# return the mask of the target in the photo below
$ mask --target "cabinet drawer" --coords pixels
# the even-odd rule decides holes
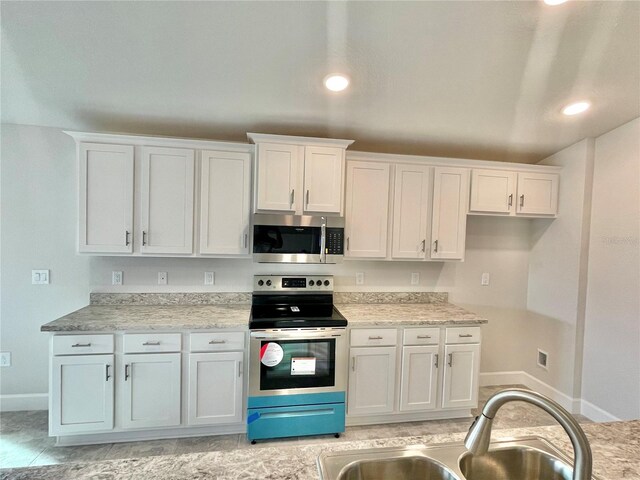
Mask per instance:
[[[395,346],[397,342],[397,329],[357,329],[351,331],[351,346]]]
[[[220,351],[243,350],[244,348],[244,344],[245,336],[244,332],[209,332],[207,333],[192,333],[190,336],[190,352],[197,352]]]
[[[53,338],[53,355],[95,354],[114,353],[114,336],[111,334],[99,334],[97,335],[55,335]]]
[[[181,349],[181,334],[177,333],[158,333],[143,334],[127,334],[123,336],[123,347],[124,353],[168,352],[179,352]]]
[[[446,337],[445,341],[447,344],[460,343],[480,343],[480,327],[450,327],[446,329]]]
[[[439,343],[440,329],[436,327],[434,328],[404,328],[403,345],[431,345]]]

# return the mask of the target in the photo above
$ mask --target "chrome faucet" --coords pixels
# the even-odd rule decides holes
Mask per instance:
[[[472,424],[466,437],[464,444],[468,451],[475,455],[481,455],[487,452],[489,446],[493,419],[502,405],[511,401],[524,401],[539,407],[554,417],[569,435],[574,449],[574,459],[573,480],[591,480],[592,470],[592,455],[588,440],[583,430],[569,412],[552,400],[538,393],[523,389],[507,389],[494,394],[486,403],[481,413]]]

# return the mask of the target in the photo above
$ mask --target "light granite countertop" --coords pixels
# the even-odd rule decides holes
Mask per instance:
[[[489,322],[483,317],[450,303],[407,303],[403,304],[389,303],[382,304],[339,304],[335,306],[348,319],[349,325],[353,327],[376,326],[415,325],[463,325],[483,324]]]
[[[319,476],[316,463],[317,456],[324,451],[338,451],[379,447],[390,447],[431,444],[463,441],[465,433],[403,437],[365,441],[312,443],[293,446],[265,446],[242,448],[232,451],[160,456],[119,460],[25,468],[3,471],[0,476],[4,480],[77,479],[104,479],[115,480],[134,479],[157,480],[199,480],[203,479],[234,480],[276,479],[287,480],[318,480]],[[640,420],[623,422],[584,424],[583,427],[590,441],[593,454],[593,473],[601,480],[640,479]],[[547,439],[572,459],[573,453],[569,438],[560,426],[552,426],[493,431],[492,440],[529,436],[539,436]]]

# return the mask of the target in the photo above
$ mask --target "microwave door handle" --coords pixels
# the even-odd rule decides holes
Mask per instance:
[[[321,229],[320,248],[320,262],[322,263],[326,263],[326,218],[322,217]]]

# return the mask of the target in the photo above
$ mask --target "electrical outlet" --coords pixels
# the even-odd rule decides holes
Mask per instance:
[[[215,283],[215,272],[205,272],[204,275],[204,284],[207,285],[214,285]]]
[[[548,353],[538,348],[537,351],[537,365],[542,368],[546,370],[548,370]]]
[[[167,272],[158,272],[158,285],[167,285],[168,281],[168,276]]]
[[[486,273],[482,273],[481,280],[481,285],[484,286],[488,286],[490,283],[490,274],[485,272]]]
[[[11,366],[11,353],[9,352],[0,352],[0,367],[5,367]]]
[[[362,272],[357,272],[356,275],[356,285],[363,285],[364,283],[364,273]]]
[[[49,284],[49,270],[32,270],[32,284]]]
[[[112,271],[112,285],[122,285],[123,281],[123,272],[121,271]]]
[[[419,273],[415,272],[411,274],[411,285],[418,285],[419,283]]]

